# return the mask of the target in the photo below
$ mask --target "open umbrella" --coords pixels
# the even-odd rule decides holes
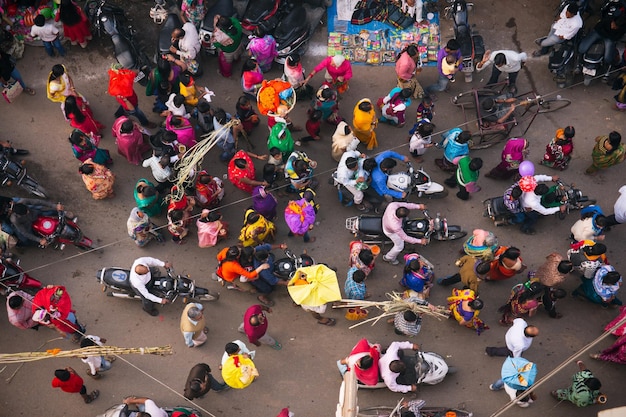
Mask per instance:
[[[523,358],[519,357],[516,358],[508,357],[503,364],[501,372],[501,376],[504,382],[511,387],[518,390],[524,390],[530,387],[534,382],[536,378],[537,370],[536,364],[533,363]]]
[[[329,302],[341,300],[341,295],[335,271],[324,265],[318,264],[297,269],[294,275],[289,282],[287,289],[294,302],[300,305],[313,306],[321,306]]]
[[[259,374],[252,360],[251,359],[240,354],[231,355],[222,366],[222,377],[225,383],[232,388],[242,389],[250,385]]]

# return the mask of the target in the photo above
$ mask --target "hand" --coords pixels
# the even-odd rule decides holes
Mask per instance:
[[[265,270],[270,268],[270,267],[269,263],[264,263],[260,265],[257,269],[261,271]]]
[[[61,203],[57,203],[56,208],[58,211],[62,211],[64,208],[64,207]]]
[[[427,306],[428,308],[431,312],[435,312],[437,309],[433,304],[429,303],[428,304]]]
[[[416,351],[419,350],[420,346],[418,344],[414,343],[412,347],[412,350]]]
[[[266,312],[271,314],[272,313],[272,309],[269,307],[264,307],[264,309]]]
[[[414,392],[417,390],[417,386],[416,384],[412,384],[411,387],[411,391]]]
[[[565,205],[561,205],[559,208],[559,211],[563,213],[564,212],[566,211],[566,207]]]
[[[40,239],[39,244],[40,246],[45,247],[49,244],[48,243],[46,239],[45,238],[41,238],[43,239]]]
[[[421,210],[426,210],[427,208],[428,207],[424,204],[422,204]]]
[[[279,246],[279,248],[283,250],[286,249],[288,248],[286,247],[288,247],[286,243],[281,243]]]
[[[165,261],[164,266],[167,269],[169,269],[173,267],[173,264],[171,262],[167,261]]]
[[[337,79],[337,81],[342,82],[344,82],[345,78],[342,76],[338,76]]]
[[[162,298],[160,304],[163,305],[170,303],[170,301],[165,298]]]
[[[407,195],[406,191],[405,193],[404,191],[402,194],[402,199],[405,199]]]
[[[557,175],[555,175],[551,177],[552,181],[555,182],[559,180],[561,178]]]

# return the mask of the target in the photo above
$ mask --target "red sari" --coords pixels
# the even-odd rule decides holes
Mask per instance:
[[[75,96],[77,105],[81,112],[85,117],[85,118],[82,122],[78,122],[73,114],[70,113],[68,117],[69,119],[70,125],[74,128],[78,129],[87,134],[93,133],[94,136],[101,136],[101,132],[105,126],[94,118],[93,113],[86,101],[79,95]]]
[[[252,193],[254,186],[241,181],[242,178],[247,178],[251,180],[255,180],[255,168],[252,160],[246,151],[240,150],[233,157],[230,161],[228,167],[228,178],[236,187],[250,194]],[[242,169],[237,167],[235,164],[235,159],[242,159],[246,160],[246,168]]]

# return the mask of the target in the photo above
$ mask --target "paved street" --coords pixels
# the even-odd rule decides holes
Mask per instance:
[[[119,358],[102,379],[95,381],[85,375],[86,366],[78,359],[53,359],[0,367],[0,416],[89,416],[98,414],[129,395],[148,396],[164,407],[187,403],[181,395],[188,371],[196,363],[207,362],[221,381],[217,367],[226,343],[245,336],[236,331],[246,307],[258,302],[253,295],[229,291],[210,279],[218,249],[236,242],[244,211],[252,203],[229,183],[221,211],[231,226],[230,240],[214,249],[198,249],[195,232],[184,247],[169,242],[140,249],[126,236],[126,220],[134,205],[133,188],[138,178],[152,178],[149,169],[130,165],[117,151],[110,129],[117,104],[106,92],[111,51],[94,43],[85,50],[73,46],[65,60],[48,58],[42,48],[28,47],[18,66],[28,85],[38,91],[35,96],[22,95],[14,104],[0,103],[1,140],[9,139],[32,153],[25,158],[28,170],[50,192],[52,201],[61,201],[79,216],[79,224],[102,250],[85,254],[72,247],[59,251],[30,248],[19,254],[23,268],[45,283],[66,285],[80,320],[87,325],[87,333],[107,338],[109,345],[132,347],[173,345],[174,355],[163,357],[128,355]],[[211,393],[196,402],[205,417],[273,417],[286,405],[299,417],[328,417],[334,414],[341,380],[334,361],[347,355],[355,343],[363,337],[386,345],[400,338],[386,322],[349,329],[342,310],[327,313],[338,320],[335,327],[321,326],[299,307],[295,307],[283,287],[272,295],[277,303],[269,317],[269,332],[283,344],[281,352],[261,345],[255,361],[261,376],[248,389]],[[545,95],[560,95],[573,101],[572,106],[555,113],[539,115],[525,137],[531,142],[529,159],[537,164],[556,129],[571,124],[576,127],[575,150],[569,167],[564,173],[537,167],[537,173],[558,175],[596,200],[609,214],[624,180],[624,164],[603,171],[594,177],[585,176],[595,137],[617,130],[626,135],[625,114],[611,110],[613,91],[600,81],[559,91],[547,69],[547,57],[530,59],[518,78],[519,93],[534,90]],[[481,295],[486,305],[480,317],[491,327],[481,336],[452,322],[426,318],[415,342],[440,355],[459,370],[438,385],[421,387],[418,395],[430,406],[465,406],[477,416],[488,416],[507,403],[508,395],[487,388],[500,375],[502,359],[485,357],[484,346],[503,345],[505,328],[499,325],[497,308],[506,302],[512,285],[525,281],[525,274],[504,282],[482,284]],[[158,318],[143,313],[139,302],[107,298],[94,278],[98,268],[116,266],[129,268],[136,257],[149,256],[172,261],[177,272],[188,274],[200,285],[221,293],[220,301],[205,304],[209,332],[207,344],[197,349],[186,348],[178,326],[183,302],[161,307]],[[83,186],[66,136],[72,131],[56,104],[45,99],[45,79],[54,63],[65,63],[79,91],[88,98],[96,118],[107,126],[100,146],[111,150],[115,163],[112,169],[117,176],[114,200],[94,201]],[[476,227],[495,231],[500,244],[518,246],[530,271],[540,266],[548,253],[567,251],[569,230],[579,214],[571,213],[563,222],[555,217],[541,218],[536,236],[523,235],[516,227],[496,228],[482,214],[482,200],[501,194],[510,183],[486,179],[482,175],[499,163],[502,146],[474,152],[485,161],[479,182],[482,190],[463,203],[452,192],[444,200],[424,200],[432,214],[438,212],[471,233]],[[295,253],[305,250],[318,261],[336,267],[342,290],[348,263],[348,245],[352,237],[345,228],[345,218],[359,214],[355,209],[342,207],[327,180],[336,166],[330,155],[331,125],[323,125],[323,141],[301,146],[318,164],[320,208],[314,243],[305,244],[298,238],[288,238],[284,220],[277,220],[277,242],[286,242]],[[554,321],[542,309],[529,321],[542,331],[524,357],[537,363],[540,378],[598,336],[618,312],[568,297],[557,304],[564,318]],[[534,39],[548,32],[555,4],[540,1],[502,2],[479,0],[469,19],[483,36],[488,49],[513,49],[533,53]],[[579,409],[568,403],[558,403],[548,392],[568,386],[577,368],[573,362],[538,389],[538,399],[527,411],[514,406],[503,416],[593,416],[598,410],[625,405],[624,386],[625,367],[591,360],[585,352],[582,358],[603,384],[602,391],[609,397],[606,405]],[[366,96],[375,101],[396,85],[394,67],[355,67],[349,92],[340,104],[340,114],[351,122],[354,103]],[[56,332],[43,328],[36,332],[12,327],[3,312],[0,318],[0,353],[76,348],[67,340],[54,340]],[[196,82],[216,92],[214,103],[232,113],[242,88],[238,75],[228,80],[216,75],[217,59],[204,57],[204,75]],[[439,94],[434,121],[439,133],[464,122],[462,112],[448,101],[451,95],[486,83],[490,70],[475,75],[471,86],[458,79],[449,92]],[[78,396],[66,394],[49,386],[55,369],[71,365],[84,378],[88,390],[100,389],[100,398],[87,406]],[[418,251],[434,264],[437,278],[453,274],[462,241],[434,242]],[[384,300],[386,293],[399,290],[402,267],[379,261],[367,285],[375,300]],[[382,125],[378,128],[379,148],[370,154],[389,149],[408,155],[408,130]],[[619,225],[607,234],[608,258],[618,271],[626,270],[623,254],[626,235]],[[359,406],[394,405],[403,396],[383,390],[359,391]],[[323,58],[325,34],[319,31],[303,65],[309,71]],[[425,156],[424,168],[440,185],[448,176],[432,163],[442,152],[432,148]],[[227,170],[214,151],[206,156],[202,167],[221,177]],[[265,119],[252,136],[256,154],[266,152]],[[137,84],[140,106],[152,121],[161,121],[150,112],[152,101]],[[295,123],[304,127],[308,103],[299,102],[291,115]],[[443,306],[451,288],[434,287],[429,301]],[[427,67],[419,78],[425,87],[436,80],[436,69]],[[579,278],[572,274],[564,286],[569,293],[579,285]],[[442,31],[444,40],[453,36],[450,22],[444,21]],[[606,348],[614,341],[612,335],[590,351]],[[4,188],[2,195],[23,195],[18,189]],[[276,64],[267,78],[279,77],[282,71]],[[416,103],[410,107],[408,127],[414,122]],[[287,204],[287,198],[280,199],[279,214]],[[155,221],[162,226],[166,221],[164,214]],[[145,12],[144,21],[151,3],[145,2]],[[3,381],[17,372],[11,383]],[[319,86],[321,74],[312,81]],[[156,34],[141,34],[152,40]]]

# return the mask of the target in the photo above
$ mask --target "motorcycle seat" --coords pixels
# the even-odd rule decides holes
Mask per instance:
[[[359,231],[364,234],[369,235],[378,235],[383,234],[382,221],[382,216],[361,216],[359,223]]]
[[[130,44],[118,34],[111,36],[114,47],[116,58],[121,65],[125,68],[135,68],[135,61],[132,54],[130,50]]]
[[[102,277],[101,275],[101,280],[110,285],[121,289],[132,290],[129,279],[130,277],[130,271],[127,269],[115,267],[110,268],[106,268]]]

